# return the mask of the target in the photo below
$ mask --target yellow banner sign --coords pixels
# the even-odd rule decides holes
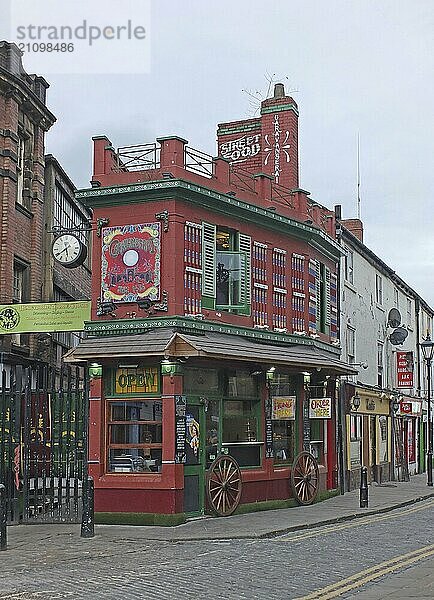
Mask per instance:
[[[4,305],[0,305],[0,334],[30,333],[43,332],[80,331],[84,330],[84,321],[90,320],[91,310],[91,305],[90,301],[74,301],[70,302],[60,302]]]
[[[294,396],[285,397],[281,396],[281,397],[275,396],[277,397],[272,397],[272,420],[295,420],[295,415],[296,397]]]
[[[129,367],[120,368],[116,371],[115,390],[116,394],[152,393],[158,393],[158,369],[154,367],[133,368]]]

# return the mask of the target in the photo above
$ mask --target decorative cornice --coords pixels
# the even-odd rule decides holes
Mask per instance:
[[[77,191],[75,197],[93,207],[125,204],[126,202],[139,203],[152,201],[156,199],[167,200],[169,192],[173,198],[177,198],[207,207],[211,211],[224,214],[237,212],[244,220],[253,222],[308,241],[315,237],[318,249],[324,247],[326,254],[336,259],[343,253],[340,245],[318,228],[295,220],[277,213],[273,211],[216,191],[209,188],[180,179],[157,181],[97,188],[90,188]],[[140,192],[151,192],[146,199]],[[131,195],[127,200],[125,195]]]
[[[237,335],[261,341],[267,341],[273,343],[310,346],[316,347],[340,356],[340,349],[327,343],[304,336],[263,331],[251,328],[222,324],[204,320],[199,321],[192,317],[175,317],[151,317],[143,319],[119,319],[112,321],[91,321],[85,322],[84,330],[92,337],[119,335],[125,335],[144,332],[148,330],[169,327],[187,331],[224,333],[231,335]]]
[[[269,113],[280,112],[290,110],[294,112],[298,117],[299,113],[297,107],[293,104],[281,104],[279,105],[274,105],[263,107],[261,109],[261,114],[265,114]]]
[[[245,133],[256,130],[261,129],[261,124],[259,120],[257,122],[253,123],[235,125],[218,128],[217,132],[217,136],[236,133]]]

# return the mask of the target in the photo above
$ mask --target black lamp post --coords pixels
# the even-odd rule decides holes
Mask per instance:
[[[432,465],[433,449],[432,438],[433,436],[432,431],[431,408],[431,368],[434,351],[434,341],[431,340],[429,333],[428,333],[425,339],[419,344],[422,350],[423,356],[427,366],[427,428],[428,442],[427,465],[427,486],[433,486],[433,472]]]

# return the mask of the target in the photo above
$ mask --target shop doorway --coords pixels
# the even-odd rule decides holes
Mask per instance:
[[[186,455],[186,460],[184,468],[184,512],[189,516],[199,516],[204,514],[205,468],[205,428],[204,407],[199,398],[188,398],[186,408],[186,439],[185,443]]]

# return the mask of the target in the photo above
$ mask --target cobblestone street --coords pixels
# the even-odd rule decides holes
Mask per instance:
[[[229,600],[267,598],[274,600],[300,598],[385,562],[424,548],[424,553],[416,558],[416,562],[393,570],[361,588],[357,586],[347,593],[342,587],[343,598],[432,598],[434,578],[430,569],[433,565],[433,524],[434,499],[429,499],[389,512],[310,529],[295,531],[268,539],[186,540],[169,541],[144,539],[148,529],[129,527],[97,527],[95,538],[88,540],[81,540],[78,526],[35,526],[9,528],[9,549],[1,554],[0,595],[1,600],[54,600],[58,598],[85,599],[190,599],[194,597],[207,599],[223,598]],[[337,597],[339,589],[329,596],[323,591],[311,598]],[[230,535],[231,518],[225,520]]]

